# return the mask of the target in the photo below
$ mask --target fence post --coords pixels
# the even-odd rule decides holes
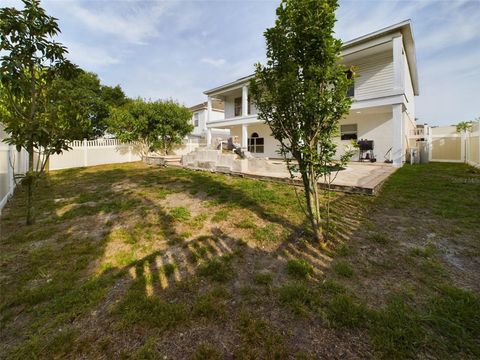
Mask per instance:
[[[129,143],[128,147],[129,151],[128,161],[131,162],[132,162],[132,147],[130,143]]]
[[[464,131],[460,134],[461,142],[461,152],[460,157],[462,162],[466,163],[466,150],[465,152],[466,144],[466,131]]]
[[[83,142],[83,155],[84,165],[85,167],[88,166],[88,156],[87,151],[88,153],[87,144],[87,139],[84,139]]]
[[[433,145],[432,136],[432,128],[429,126],[427,127],[428,131],[428,138],[427,136],[428,142],[428,151],[429,163],[432,159],[432,149]]]
[[[8,187],[8,189],[7,194],[8,194],[13,190],[14,184],[14,174],[12,155],[13,150],[13,146],[9,145],[8,149],[8,153],[7,162],[8,160],[7,167]]]

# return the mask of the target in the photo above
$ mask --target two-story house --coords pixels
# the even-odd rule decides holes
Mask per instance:
[[[337,139],[339,153],[353,140],[373,140],[373,154],[379,162],[388,161],[399,167],[404,161],[409,143],[408,134],[415,129],[415,96],[419,94],[417,68],[414,40],[410,21],[408,20],[344,43],[341,53],[343,63],[356,66],[357,76],[351,92],[354,102],[348,115],[340,121],[340,135]],[[261,157],[278,158],[279,143],[271,136],[270,128],[257,115],[257,110],[248,97],[248,85],[252,75],[203,92],[208,96],[207,107],[207,129],[220,128],[229,129],[232,136],[238,136],[242,147],[251,152],[253,156]],[[215,117],[213,109],[214,100],[221,100],[225,102],[224,118]]]
[[[208,103],[204,102],[188,108],[192,113],[192,117],[191,122],[194,127],[189,137],[190,140],[199,141],[207,139],[207,142],[211,142],[213,138],[218,137],[224,139],[230,135],[230,129],[219,129],[211,128],[209,132],[207,125]],[[217,99],[211,99],[211,105],[209,121],[213,122],[221,120],[225,118],[224,113],[224,102]],[[209,140],[206,136],[210,136]]]

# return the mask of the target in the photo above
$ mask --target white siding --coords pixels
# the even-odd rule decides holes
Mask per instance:
[[[192,134],[200,136],[203,132],[204,127],[205,129],[206,113],[207,111],[202,109],[202,110],[195,111],[192,115],[192,125],[194,125],[194,130],[193,128]],[[198,114],[198,126],[195,126],[194,120],[195,114]]]
[[[403,62],[405,78],[404,79],[405,82],[404,87],[405,102],[404,121],[404,128],[406,148],[411,147],[416,147],[417,145],[415,139],[408,139],[409,135],[413,134],[414,130],[416,129],[415,110],[415,103],[413,87],[411,79],[410,72],[406,55],[403,49]]]
[[[358,76],[355,81],[355,100],[363,100],[382,96],[382,92],[393,90],[394,67],[393,66],[393,54],[391,50],[383,52],[379,53],[355,61],[353,65],[357,66],[357,72]]]
[[[204,136],[206,125],[207,111],[208,113],[207,109],[204,109],[196,111],[192,114],[192,123],[194,126],[194,114],[198,112],[199,120],[198,126],[193,128],[192,134],[195,135],[200,136]],[[224,113],[225,112],[212,109],[212,119],[209,120],[211,121],[216,121],[224,119]]]
[[[251,154],[255,157],[264,158],[264,157],[273,158],[281,158],[277,151],[280,147],[280,143],[271,136],[271,131],[268,125],[259,123],[257,124],[252,124],[248,125],[248,136],[249,138],[255,131],[259,136],[264,138],[264,153]],[[241,143],[242,131],[241,126],[232,126],[230,132],[232,137],[238,136],[238,142]]]
[[[387,113],[361,114],[351,114],[340,121],[340,125],[345,124],[357,124],[357,135],[358,139],[374,140],[374,154],[378,162],[382,162],[386,159],[384,157],[392,146],[393,131],[392,112],[385,112]],[[337,155],[339,156],[344,153],[345,146],[350,144],[349,140],[342,141],[338,136],[335,140],[337,144]],[[358,160],[358,156],[351,160]]]

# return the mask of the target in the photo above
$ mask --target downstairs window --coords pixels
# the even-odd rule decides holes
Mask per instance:
[[[340,125],[341,140],[357,140],[357,124],[348,124],[346,125]]]
[[[258,133],[254,132],[248,140],[248,151],[252,153],[264,153],[264,138],[259,137]]]

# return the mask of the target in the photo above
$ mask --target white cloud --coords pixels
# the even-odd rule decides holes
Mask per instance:
[[[202,58],[200,61],[207,64],[217,67],[224,66],[222,65],[226,64],[226,60],[222,58],[216,59],[215,59],[207,57],[206,58]]]
[[[100,47],[96,47],[84,44],[75,42],[67,42],[65,45],[67,46],[69,53],[69,59],[80,66],[86,68],[91,69],[95,69],[106,66],[120,63],[120,59],[119,59],[108,54],[108,53],[105,49]]]
[[[148,3],[149,6],[138,6],[143,3],[127,2],[104,3],[109,6],[103,6],[88,7],[76,2],[59,2],[53,4],[63,7],[64,11],[68,13],[91,30],[101,34],[109,34],[133,44],[145,44],[146,39],[154,37],[158,35],[157,27],[168,8],[174,6],[176,2],[160,2]]]

